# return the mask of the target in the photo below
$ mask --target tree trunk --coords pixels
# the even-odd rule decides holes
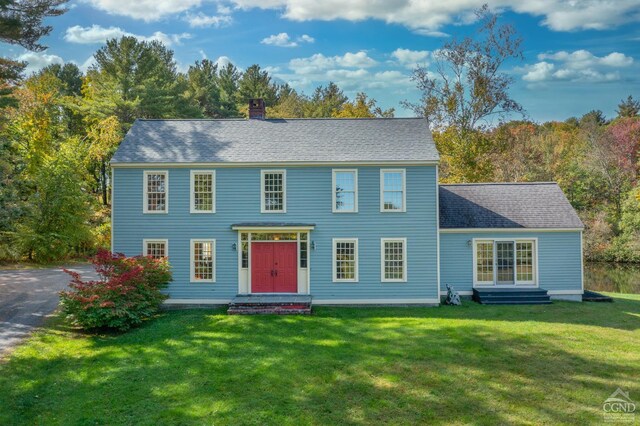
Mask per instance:
[[[103,205],[107,206],[108,205],[107,182],[107,177],[106,164],[104,160],[102,160],[101,163],[101,181],[102,197]]]

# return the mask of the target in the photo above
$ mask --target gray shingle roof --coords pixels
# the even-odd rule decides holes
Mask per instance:
[[[213,162],[248,163],[283,162],[328,162],[437,161],[439,157],[425,119],[295,119],[249,120],[240,119],[224,120],[137,120],[129,131],[112,159],[112,164],[125,163],[209,163]]]
[[[583,228],[583,224],[562,191],[556,183],[488,183],[486,184],[466,184],[440,185],[439,191],[440,213],[440,228]]]

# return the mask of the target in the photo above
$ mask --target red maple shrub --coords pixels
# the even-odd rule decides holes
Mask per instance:
[[[69,286],[72,290],[60,292],[62,311],[73,323],[85,329],[109,328],[125,331],[140,324],[158,312],[161,303],[168,297],[160,292],[172,279],[168,260],[141,256],[129,257],[119,253],[113,253],[101,249],[91,261],[100,279],[93,281],[83,281],[78,273],[65,270],[72,278]]]

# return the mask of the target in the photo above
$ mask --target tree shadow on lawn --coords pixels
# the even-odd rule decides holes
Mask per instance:
[[[20,353],[0,368],[0,423],[53,424],[199,424],[206,423],[263,424],[480,423],[582,423],[600,421],[602,402],[619,386],[635,395],[640,394],[640,345],[637,333],[621,330],[606,330],[594,339],[586,329],[560,321],[568,334],[543,330],[542,319],[516,325],[509,323],[512,313],[497,321],[485,321],[483,307],[472,309],[472,313],[446,308],[370,309],[363,310],[323,308],[313,317],[228,316],[222,311],[193,310],[166,313],[156,321],[124,335],[77,338],[64,347],[55,333],[69,333],[61,324],[41,337],[42,349]]]
[[[439,307],[427,309],[411,307],[407,308],[386,308],[364,307],[357,311],[335,307],[314,307],[314,313],[339,317],[344,316],[369,318],[373,317],[384,318],[447,318],[463,320],[473,320],[516,322],[535,322],[602,327],[632,331],[640,330],[640,298],[628,298],[623,295],[608,294],[614,298],[614,303],[577,302],[555,301],[550,305],[480,305],[465,297],[462,306],[451,306],[443,305]]]

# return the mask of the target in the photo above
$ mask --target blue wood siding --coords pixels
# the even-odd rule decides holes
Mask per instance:
[[[317,299],[379,299],[382,304],[385,300],[438,297],[437,272],[436,166],[406,167],[406,195],[407,211],[403,213],[380,213],[380,167],[358,167],[358,214],[332,213],[332,167],[287,168],[287,214],[260,214],[260,168],[216,168],[216,214],[189,214],[190,169],[149,167],[145,169],[114,168],[113,250],[130,255],[142,254],[142,239],[168,239],[169,257],[175,279],[167,291],[173,299],[211,299],[230,298],[238,293],[238,252],[231,248],[238,240],[238,232],[231,230],[231,224],[242,222],[293,222],[316,223],[316,229],[310,233],[310,240],[315,242],[316,250],[310,250],[311,271],[310,292]],[[359,238],[359,283],[332,283],[332,238]],[[381,283],[380,241],[383,237],[407,238],[407,283]],[[189,283],[190,242],[192,238],[216,239],[216,283]],[[143,170],[169,170],[169,214],[143,214]]]
[[[441,290],[446,291],[446,284],[453,285],[456,291],[471,291],[473,287],[473,246],[468,243],[474,239],[511,238],[538,238],[538,271],[539,275],[538,286],[546,290],[582,290],[581,241],[580,232],[575,231],[569,232],[520,232],[516,233],[496,232],[440,233]]]

